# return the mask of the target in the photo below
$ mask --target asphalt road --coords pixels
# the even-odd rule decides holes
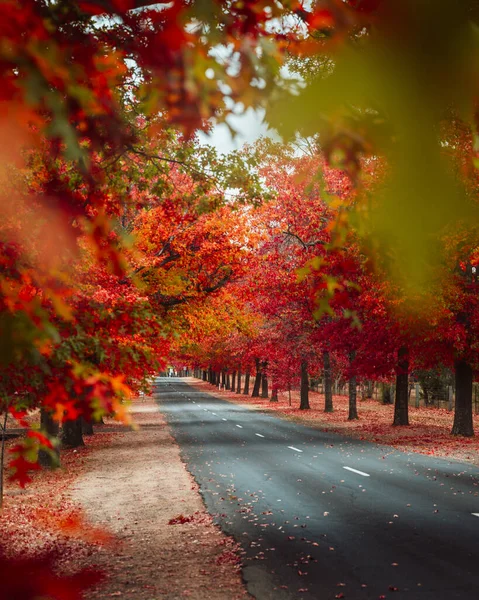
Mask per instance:
[[[393,448],[349,439],[296,424],[216,398],[189,385],[187,379],[157,378],[155,394],[181,448],[184,460],[199,485],[208,510],[225,532],[233,536],[244,549],[244,576],[249,592],[259,600],[314,599],[328,600],[338,598],[349,600],[379,599],[442,600],[479,599],[479,469],[465,465],[420,455],[397,452]]]

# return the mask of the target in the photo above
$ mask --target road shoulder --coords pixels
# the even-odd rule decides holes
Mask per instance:
[[[150,397],[132,403],[133,420],[141,426],[137,431],[113,423],[97,428],[98,433],[86,439],[87,448],[66,452],[63,457],[64,470],[40,473],[24,494],[18,494],[11,488],[7,497],[0,529],[4,539],[16,539],[11,548],[12,555],[39,552],[55,547],[62,548],[61,570],[72,573],[88,566],[104,569],[108,575],[107,580],[84,595],[87,600],[98,600],[110,597],[120,597],[126,600],[141,600],[190,598],[194,600],[230,600],[248,598],[242,579],[236,544],[215,525],[206,510],[196,485],[181,460],[179,450],[157,405]],[[64,527],[59,523],[71,522],[74,514],[77,523],[81,513],[82,530]],[[35,517],[39,510],[57,515],[39,522]],[[108,532],[109,539],[98,532]]]

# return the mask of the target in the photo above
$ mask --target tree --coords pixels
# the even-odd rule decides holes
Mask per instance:
[[[408,377],[409,369],[409,349],[405,346],[401,346],[398,351],[397,367],[396,386],[396,395],[393,425],[409,425],[408,413],[409,391]]]
[[[310,409],[309,400],[309,385],[308,368],[308,364],[306,360],[301,360],[301,375],[300,398],[300,410],[306,410]]]
[[[351,372],[349,379],[349,405],[348,420],[355,420],[359,419],[357,408],[357,385],[356,376],[352,367],[354,362],[355,357],[355,353],[353,350],[349,355],[350,364]]]
[[[200,129],[207,129],[209,115],[225,120],[230,111],[226,95],[237,99],[244,89],[243,106],[255,106],[271,88],[282,53],[260,52],[253,62],[250,50],[277,36],[269,32],[269,22],[282,16],[284,8],[256,10],[231,3],[226,11],[209,10],[179,1],[167,9],[142,2],[54,2],[28,0],[19,12],[16,2],[5,2],[3,15],[9,26],[1,30],[0,70],[3,83],[0,99],[7,118],[0,120],[0,137],[7,139],[2,156],[2,188],[0,240],[1,287],[0,312],[2,335],[0,354],[2,381],[14,382],[22,398],[28,398],[28,405],[48,407],[56,419],[101,416],[101,411],[123,416],[122,398],[129,390],[118,378],[122,368],[131,387],[140,387],[155,365],[148,361],[156,350],[155,337],[162,340],[164,357],[165,336],[158,336],[159,321],[153,313],[158,305],[166,307],[171,299],[171,280],[166,295],[159,289],[151,296],[135,289],[131,271],[141,272],[143,265],[136,263],[123,235],[131,231],[139,209],[150,209],[152,199],[168,188],[169,173],[158,165],[189,166],[198,183],[194,194],[214,201],[212,193],[197,193],[201,183],[211,178],[217,187],[216,199],[222,194],[222,185],[236,188],[240,177],[238,157],[233,158],[225,179],[214,168],[216,159],[211,152],[198,169],[189,163],[192,155],[183,142]],[[127,311],[116,310],[113,319],[106,314],[107,297],[118,299],[128,295],[138,311],[149,314],[141,335]],[[214,292],[229,275],[221,265],[193,290],[195,296]],[[232,75],[226,55],[219,59],[210,49],[223,41],[240,68]],[[24,483],[26,465],[21,444],[16,446],[16,477]],[[103,339],[95,334],[96,316],[108,333],[106,347],[102,347]],[[267,88],[249,86],[259,75]],[[93,304],[95,317],[89,322],[85,315]],[[112,335],[115,320],[122,322],[117,335]],[[247,50],[241,41],[245,35],[252,38]],[[93,289],[96,297],[91,306],[88,300]],[[203,73],[211,71],[216,75],[209,80]],[[165,246],[163,258],[172,257]],[[53,387],[60,401],[53,400]],[[23,372],[23,379],[11,376]]]
[[[435,242],[452,223],[477,223],[477,204],[470,203],[463,176],[457,180],[452,159],[454,149],[442,135],[451,123],[462,122],[472,138],[476,135],[476,115],[475,70],[466,57],[477,54],[477,39],[469,33],[479,22],[479,13],[476,0],[466,1],[452,8],[447,3],[433,4],[428,1],[383,2],[379,1],[337,2],[324,0],[297,14],[303,25],[304,38],[295,42],[307,58],[302,62],[292,50],[292,66],[300,70],[304,85],[298,92],[285,91],[283,99],[270,107],[267,118],[284,135],[292,139],[299,132],[303,137],[319,136],[328,163],[348,172],[360,192],[356,206],[347,219],[368,243],[370,254],[389,256],[388,277],[404,286],[407,295],[413,294],[426,285],[437,284],[431,276],[431,269],[440,265],[442,260]],[[366,167],[370,156],[386,158],[387,168],[373,198],[363,186],[369,178]],[[467,157],[468,170],[474,170],[474,152]],[[435,49],[424,53],[424,48]]]

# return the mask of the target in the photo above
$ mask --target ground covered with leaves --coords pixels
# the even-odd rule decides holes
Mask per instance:
[[[324,395],[310,391],[310,410],[299,410],[299,391],[291,392],[291,407],[289,403],[289,394],[279,393],[278,402],[271,402],[270,399],[256,398],[218,388],[202,381],[196,380],[194,386],[236,403],[244,404],[253,409],[271,411],[281,417],[299,422],[327,431],[339,433],[350,437],[388,445],[400,450],[438,456],[479,465],[479,437],[458,437],[450,435],[454,416],[452,411],[438,408],[422,408],[409,407],[409,427],[392,427],[394,409],[394,405],[385,405],[374,399],[358,400],[359,420],[348,421],[348,398],[344,396],[335,396],[333,401],[334,405],[334,413],[324,413]],[[475,430],[479,433],[479,415],[474,415]]]
[[[241,580],[238,548],[231,539],[223,535],[206,512],[196,485],[181,461],[179,451],[156,404],[149,398],[132,403],[133,418],[141,429],[133,430],[113,422],[97,428],[94,436],[87,438],[87,446],[77,450],[68,450],[62,453],[62,466],[60,470],[35,473],[33,482],[23,491],[8,485],[0,525],[0,533],[10,557],[34,558],[48,552],[54,559],[53,571],[71,575],[92,567],[106,575],[101,582],[87,592],[86,600],[98,600],[111,597],[140,600],[189,598],[196,599],[230,600],[248,597]]]

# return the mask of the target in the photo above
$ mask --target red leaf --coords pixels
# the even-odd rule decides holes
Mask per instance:
[[[169,520],[168,523],[170,525],[183,524],[191,522],[194,519],[190,516],[185,516],[181,514]]]
[[[37,439],[40,443],[42,445],[50,449],[53,449],[53,445],[51,441],[45,435],[38,431],[34,430],[29,430],[26,435],[31,438]]]
[[[0,549],[0,579],[2,583],[0,587],[0,600],[36,600],[40,598],[49,598],[53,600],[81,600],[85,590],[103,579],[102,572],[92,569],[85,569],[72,575],[64,576],[57,573],[55,567],[55,563],[59,556],[53,552],[46,553],[32,558],[7,558]]]
[[[24,488],[27,483],[31,482],[31,478],[28,473],[32,471],[40,470],[41,468],[37,462],[33,463],[25,459],[23,455],[19,455],[18,457],[10,462],[10,466],[14,469],[14,472],[9,478],[10,481],[15,481],[19,483],[20,487]]]

